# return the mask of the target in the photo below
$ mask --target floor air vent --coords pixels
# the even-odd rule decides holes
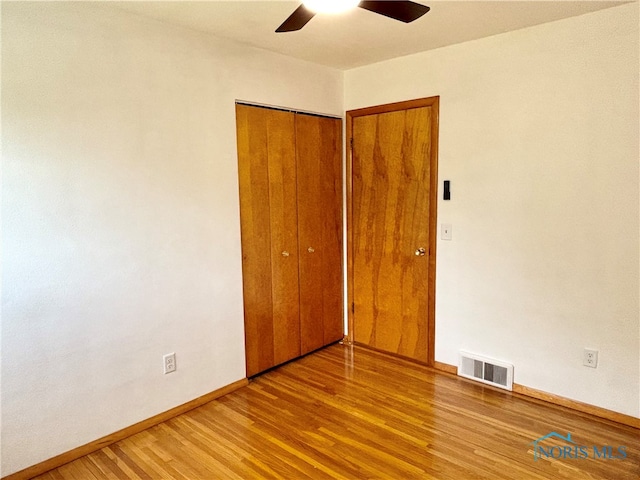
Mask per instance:
[[[513,383],[513,365],[502,362],[482,356],[461,351],[460,356],[458,372],[459,375],[468,378],[501,388],[511,391]]]

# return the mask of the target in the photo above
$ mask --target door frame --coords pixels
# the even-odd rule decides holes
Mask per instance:
[[[435,298],[437,226],[438,174],[439,96],[398,102],[346,111],[346,125],[347,155],[346,167],[347,247],[347,334],[345,340],[348,345],[354,345],[354,283],[353,194],[353,119],[356,117],[432,106],[434,115],[431,130],[432,145],[430,159],[429,197],[430,201],[429,216],[429,268],[427,292],[427,328],[428,356],[427,365],[433,367],[435,363]]]

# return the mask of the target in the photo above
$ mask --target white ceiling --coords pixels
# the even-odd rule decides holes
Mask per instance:
[[[344,70],[393,58],[583,14],[629,2],[625,1],[569,1],[527,0],[467,1],[417,0],[431,7],[431,11],[411,24],[405,24],[359,8],[342,15],[317,15],[299,32],[275,33],[275,29],[298,7],[300,1],[241,1],[206,0],[202,1],[175,0],[171,1],[144,1],[114,2],[107,5],[163,21],[308,61]]]

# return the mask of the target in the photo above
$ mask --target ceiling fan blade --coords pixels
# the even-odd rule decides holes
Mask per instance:
[[[315,13],[309,10],[302,4],[276,29],[276,33],[296,31],[299,30],[307,24],[315,15]]]
[[[405,23],[409,23],[419,18],[430,10],[430,7],[415,2],[409,1],[392,0],[390,1],[361,1],[358,6],[369,11],[401,21]]]

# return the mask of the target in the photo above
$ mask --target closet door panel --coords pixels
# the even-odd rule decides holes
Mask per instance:
[[[343,168],[342,119],[324,119],[322,134],[332,140],[326,144],[326,170],[322,183],[322,197],[332,200],[324,205],[322,215],[323,228],[322,232],[323,256],[323,298],[325,309],[328,314],[324,323],[324,345],[340,340],[344,337],[344,316],[343,307],[344,303],[343,290],[344,285],[343,266]]]
[[[272,278],[274,360],[276,365],[300,356],[299,284],[298,279],[298,253],[296,177],[295,134],[295,117],[294,113],[275,110],[266,110],[268,114],[267,132],[270,220]],[[269,255],[268,249],[264,254]]]
[[[238,159],[241,220],[243,285],[245,328],[245,341],[247,376],[252,376],[274,365],[274,331],[272,301],[272,281],[269,194],[268,141],[266,111],[237,104],[236,111]]]
[[[341,120],[298,114],[296,118],[296,142],[297,164],[299,259],[301,354],[305,354],[343,337],[342,307],[342,187]]]

